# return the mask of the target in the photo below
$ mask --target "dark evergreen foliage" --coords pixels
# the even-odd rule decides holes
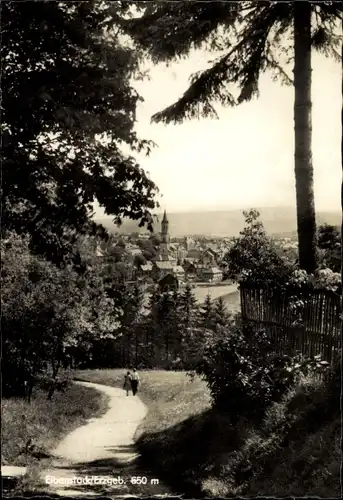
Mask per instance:
[[[318,248],[322,251],[322,255],[323,265],[331,269],[335,272],[340,272],[341,266],[341,237],[340,232],[337,228],[333,226],[328,224],[324,224],[318,228]]]

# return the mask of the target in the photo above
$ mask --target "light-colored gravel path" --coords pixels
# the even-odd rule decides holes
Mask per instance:
[[[76,382],[82,385],[96,389],[106,394],[109,398],[109,409],[104,415],[98,418],[92,419],[66,436],[59,444],[52,454],[54,459],[49,470],[45,470],[41,475],[41,479],[48,493],[66,496],[94,496],[105,495],[123,497],[139,494],[147,495],[168,493],[162,485],[156,483],[156,479],[147,473],[137,469],[138,454],[134,444],[134,436],[137,428],[147,414],[147,409],[138,396],[127,396],[124,390],[103,385],[85,382]],[[134,477],[146,477],[147,485],[138,485],[132,483]],[[120,484],[114,484],[119,480]]]

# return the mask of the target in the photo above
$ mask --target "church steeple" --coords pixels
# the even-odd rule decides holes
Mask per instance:
[[[164,213],[161,225],[161,231],[162,235],[168,235],[169,222],[167,218],[166,210],[164,210]]]
[[[169,243],[170,239],[169,234],[169,222],[167,218],[166,210],[164,210],[164,213],[161,225],[161,236],[160,253],[162,260],[165,261],[169,259]]]

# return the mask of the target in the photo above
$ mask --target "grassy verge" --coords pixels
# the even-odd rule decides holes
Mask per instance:
[[[113,387],[118,387],[122,388],[124,381],[124,376],[127,370],[123,369],[100,369],[82,370],[78,370],[74,371],[74,379],[77,380],[95,383],[101,384]]]
[[[260,449],[260,456],[264,463],[263,467],[255,467],[255,470],[250,470],[250,480],[248,485],[245,489],[246,494],[254,496],[258,493],[266,495],[301,496],[324,497],[322,498],[340,497],[341,487],[340,482],[341,446],[340,375],[337,370],[334,380],[326,384],[322,383],[317,380],[305,379],[294,389],[290,391],[280,404],[275,404],[267,413],[262,431],[255,434],[261,444],[251,443],[252,448],[246,445],[245,451],[254,456],[255,449]],[[269,447],[263,449],[261,445],[270,443]]]
[[[47,393],[40,390],[34,392],[31,403],[15,398],[2,400],[2,465],[28,466],[28,474],[21,486],[25,489],[33,487],[37,473],[44,468],[48,462],[50,453],[65,435],[86,422],[89,418],[102,415],[107,409],[108,398],[96,390],[72,384],[63,393],[59,392],[55,393],[51,401],[47,401]],[[25,450],[26,444],[31,440],[30,446]]]
[[[257,495],[340,497],[340,435],[341,424],[339,406],[339,393],[329,395],[327,389],[315,380],[305,380],[287,394],[282,402],[273,406],[268,412],[262,426],[256,428],[243,421],[235,428],[231,426],[229,417],[210,408],[208,392],[204,383],[197,378],[193,382],[182,372],[147,371],[142,373],[142,383],[140,395],[149,408],[149,413],[137,433],[137,444],[141,452],[143,461],[177,493],[184,493],[193,497],[259,496]],[[123,370],[98,370],[79,374],[84,380],[120,386],[123,378]]]

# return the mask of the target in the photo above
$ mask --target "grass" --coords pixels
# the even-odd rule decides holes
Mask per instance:
[[[303,496],[340,497],[340,459],[341,425],[337,387],[333,395],[317,380],[305,379],[288,393],[280,403],[273,405],[267,413],[263,425],[257,428],[243,421],[234,429],[228,416],[211,409],[208,391],[203,381],[197,378],[193,382],[182,372],[147,371],[142,373],[140,396],[149,409],[149,413],[137,432],[137,444],[140,450],[143,462],[153,469],[155,475],[170,485],[174,493],[183,493],[194,498],[206,497],[259,496]],[[78,373],[79,378],[108,385],[121,386],[124,370],[94,370]]]
[[[270,457],[270,463],[273,459],[274,465],[268,477],[261,477],[261,474],[252,480],[249,486],[248,494],[254,496],[258,494],[279,495],[281,491],[284,496],[313,496],[324,498],[340,497],[341,437],[341,419],[337,417],[314,433],[307,433],[304,428],[304,439],[290,442],[288,447],[278,453],[272,453]]]
[[[93,389],[72,384],[63,393],[56,392],[51,401],[47,401],[47,394],[41,390],[34,391],[31,403],[17,398],[2,399],[2,465],[28,466],[28,474],[21,486],[28,490],[33,486],[37,472],[45,467],[52,451],[65,435],[86,422],[89,418],[102,415],[108,409],[108,397]],[[30,451],[25,452],[25,445],[31,439],[33,447]]]
[[[304,378],[298,386],[289,392],[280,404],[275,404],[266,415],[263,429],[265,434],[271,436],[275,444],[269,448],[265,454],[265,467],[254,475],[248,486],[246,493],[253,496],[258,493],[274,495],[281,492],[283,496],[315,496],[327,498],[340,497],[341,488],[340,479],[341,457],[341,423],[340,400],[340,384],[337,377],[330,383],[325,384],[318,381]]]
[[[76,370],[74,373],[74,379],[77,380],[95,383],[101,384],[113,387],[118,387],[122,388],[124,381],[124,376],[127,370],[123,369],[104,369]]]

